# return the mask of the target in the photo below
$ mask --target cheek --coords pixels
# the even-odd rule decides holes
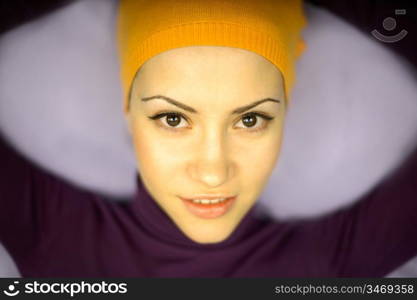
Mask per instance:
[[[254,188],[262,188],[262,187],[268,179],[272,172],[276,164],[281,147],[281,134],[272,134],[252,142],[246,141],[235,147],[240,151],[236,151],[235,158],[238,162],[240,172],[240,178],[244,181],[246,186],[251,186]]]
[[[176,139],[167,139],[160,135],[152,126],[146,125],[140,126],[139,122],[133,132],[133,138],[138,166],[142,176],[149,178],[155,178],[160,182],[170,182],[174,174],[178,174],[181,164],[181,160],[185,153],[183,145]]]

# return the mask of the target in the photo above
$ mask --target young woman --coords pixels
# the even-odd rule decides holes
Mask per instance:
[[[275,277],[311,276],[330,277],[340,276],[371,277],[384,276],[417,254],[417,240],[409,238],[416,234],[417,216],[417,152],[393,174],[354,205],[317,219],[287,222],[272,219],[258,209],[256,202],[279,156],[285,114],[290,104],[295,60],[303,48],[300,33],[305,23],[301,3],[297,1],[127,1],[121,1],[118,29],[123,83],[125,91],[124,108],[136,153],[138,165],[138,191],[130,203],[111,203],[99,196],[75,187],[32,165],[3,142],[0,146],[1,171],[0,190],[0,240],[6,247],[24,277]]]

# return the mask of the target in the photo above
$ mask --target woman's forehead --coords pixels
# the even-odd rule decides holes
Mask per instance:
[[[151,58],[143,64],[141,69],[153,71],[163,67],[167,71],[198,72],[198,70],[203,68],[207,69],[234,66],[233,70],[238,71],[242,71],[249,68],[252,72],[257,71],[262,71],[279,72],[275,65],[262,56],[254,52],[240,48],[217,46],[187,46],[168,50],[158,54]]]
[[[180,98],[194,98],[198,97],[207,98],[219,97],[227,99],[243,98],[248,99],[263,97],[279,97],[283,86],[281,74],[273,64],[258,54],[243,49],[227,47],[205,46],[197,46],[172,49],[156,56],[149,60],[142,66],[135,79],[134,86],[135,94],[150,96],[156,94],[168,93]]]

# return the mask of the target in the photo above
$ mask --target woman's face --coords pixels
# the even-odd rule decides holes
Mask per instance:
[[[154,199],[186,236],[198,243],[218,243],[229,237],[241,220],[254,204],[264,187],[274,167],[280,150],[285,114],[283,83],[280,71],[270,62],[258,54],[238,48],[210,46],[193,46],[173,49],[154,56],[142,66],[132,85],[130,108],[126,115],[134,144],[140,174],[145,187]],[[191,199],[199,199],[203,202],[210,200],[225,200],[219,204],[191,204]]]

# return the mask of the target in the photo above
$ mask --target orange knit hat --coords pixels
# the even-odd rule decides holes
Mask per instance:
[[[263,56],[277,66],[283,75],[287,103],[290,98],[291,90],[295,80],[295,61],[305,48],[305,44],[301,36],[301,31],[306,23],[301,0],[120,0],[118,19],[118,39],[121,62],[121,75],[124,94],[124,111],[128,109],[128,98],[132,82],[137,71],[146,60],[160,53],[170,49],[188,46],[204,45],[236,47],[249,50]]]

